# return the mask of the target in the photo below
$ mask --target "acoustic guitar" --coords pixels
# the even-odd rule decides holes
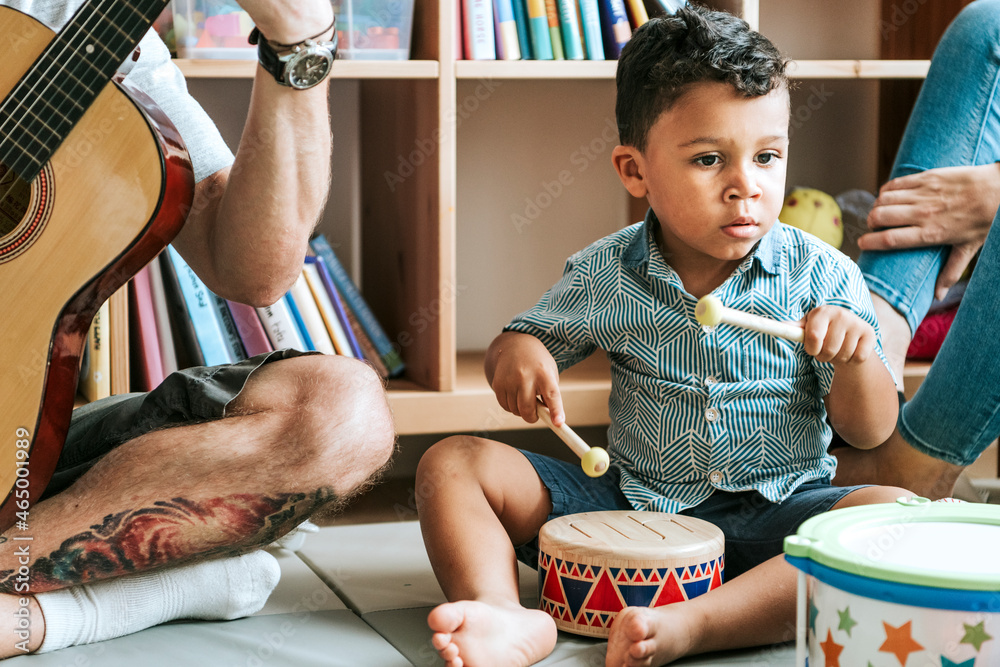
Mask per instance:
[[[168,0],[87,0],[59,34],[21,12],[0,6],[0,208],[0,386],[0,531],[15,526],[30,536],[30,507],[41,495],[54,470],[66,436],[74,404],[80,360],[89,326],[99,306],[170,242],[182,224],[193,197],[193,174],[180,135],[149,99],[114,77]]]

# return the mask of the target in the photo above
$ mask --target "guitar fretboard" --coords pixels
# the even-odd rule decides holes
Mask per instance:
[[[26,181],[31,181],[39,172],[136,45],[165,6],[168,0],[87,0],[0,105],[0,160]]]

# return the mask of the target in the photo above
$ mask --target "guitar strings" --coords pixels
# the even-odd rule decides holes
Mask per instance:
[[[16,92],[30,97],[27,106],[22,100],[7,112],[7,118],[0,123],[0,151],[9,151],[11,144],[20,147],[9,124],[13,122],[15,131],[19,126],[16,111],[35,118],[51,132],[57,134],[35,109],[45,92],[54,87],[64,92],[56,81],[56,76],[63,75],[62,83],[71,78],[76,80],[79,86],[88,87],[68,70],[69,59],[80,54],[78,50],[68,38],[63,41],[61,52],[51,55],[51,63],[31,85],[27,91],[22,90],[24,82],[15,87],[8,97]],[[82,6],[63,29],[70,27],[80,18],[78,29],[99,42],[106,40],[110,31],[122,31],[119,26],[128,34],[143,24],[150,25],[145,16],[130,3],[117,0],[100,0],[95,4]],[[47,103],[61,118],[63,123],[68,122],[64,104],[61,99],[56,106]],[[13,182],[0,195],[0,199],[6,198],[14,187]],[[46,87],[38,91],[34,90],[42,80],[47,80]],[[46,144],[32,135],[35,141],[44,146]],[[107,18],[101,30],[101,17]],[[84,15],[82,13],[89,9],[93,10]],[[13,165],[7,165],[8,169],[13,169]],[[129,17],[132,25],[128,25]],[[53,67],[57,71],[52,74]],[[96,25],[89,24],[96,21]]]

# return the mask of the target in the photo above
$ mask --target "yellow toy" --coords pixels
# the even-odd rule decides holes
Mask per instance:
[[[821,191],[809,188],[794,188],[786,198],[779,216],[779,221],[812,234],[836,248],[840,248],[843,241],[843,222],[841,209],[833,197]]]

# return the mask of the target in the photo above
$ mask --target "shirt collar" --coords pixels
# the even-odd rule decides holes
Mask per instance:
[[[626,267],[640,272],[644,265],[648,266],[650,259],[650,248],[655,246],[654,231],[659,222],[651,208],[647,212],[644,220],[641,226],[625,248],[621,256],[622,264]],[[780,222],[775,222],[770,231],[758,242],[753,253],[753,259],[759,262],[762,269],[773,275],[779,274],[780,269],[782,250],[784,243],[784,231]]]

